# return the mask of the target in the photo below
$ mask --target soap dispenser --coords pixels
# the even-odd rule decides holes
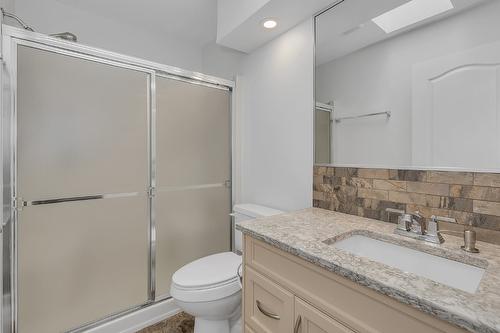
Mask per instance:
[[[464,233],[464,245],[460,247],[464,250],[464,251],[472,253],[479,253],[479,251],[476,247],[476,232],[473,228],[472,223],[470,220],[469,223],[465,228]]]

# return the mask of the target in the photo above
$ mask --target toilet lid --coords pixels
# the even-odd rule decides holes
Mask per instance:
[[[172,282],[176,285],[183,288],[191,288],[195,289],[202,288],[208,288],[227,283],[238,278],[237,275],[238,268],[242,262],[242,257],[232,252],[224,252],[201,258],[190,263],[184,266],[174,273],[172,277]]]

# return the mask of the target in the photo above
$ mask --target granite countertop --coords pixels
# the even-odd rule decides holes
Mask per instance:
[[[463,242],[461,238],[445,235],[445,243],[437,245],[393,234],[396,225],[390,223],[316,208],[305,209],[305,210],[237,223],[236,228],[244,233],[274,246],[351,280],[448,322],[464,328],[472,332],[489,333],[500,333],[500,246],[482,242],[478,242],[476,247],[480,249],[480,254],[470,254],[459,249]],[[432,254],[484,268],[485,272],[478,289],[474,295],[433,281],[335,248],[331,244],[338,240],[344,239],[354,234],[363,235],[419,250]]]

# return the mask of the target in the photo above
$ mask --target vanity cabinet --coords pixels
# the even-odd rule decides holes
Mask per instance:
[[[306,302],[295,296],[274,282],[258,273],[250,267],[246,267],[245,277],[246,279],[244,304],[247,326],[246,332],[254,332],[248,327],[254,327],[257,332],[267,332],[279,333],[283,332],[306,333],[350,333],[354,332]]]
[[[243,313],[245,325],[245,332],[256,333],[383,333],[445,333],[463,333],[467,331],[436,318],[329,271],[246,235],[244,242],[244,260]]]
[[[295,299],[295,321],[294,328],[295,332],[308,333],[352,333],[355,332],[340,323],[333,318],[323,313],[319,310],[297,297]]]
[[[246,322],[258,332],[274,332],[278,333],[285,332],[292,332],[294,312],[294,295],[249,267],[247,267],[245,273],[245,291],[244,306],[246,313]]]

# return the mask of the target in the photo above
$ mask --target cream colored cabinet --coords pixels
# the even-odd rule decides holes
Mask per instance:
[[[355,332],[348,328],[309,304],[297,297],[295,299],[295,316],[294,333],[351,333]]]
[[[329,271],[253,238],[245,235],[244,252],[244,280],[243,299],[245,332],[256,333],[372,333],[463,333],[467,331],[436,318]]]
[[[246,279],[245,286],[245,316],[247,324],[245,328],[245,332],[255,332],[249,327],[253,327],[256,333],[279,333],[283,332],[304,333],[352,333],[354,332],[343,325],[314,307],[287,291],[275,283],[247,266],[245,275]]]
[[[248,325],[252,327],[257,333],[287,333],[292,332],[294,309],[294,296],[292,294],[270,280],[264,277],[252,269],[247,267],[245,274],[245,297],[244,301],[245,317]]]
[[[255,331],[254,331],[247,325],[245,325],[244,333],[255,333]]]

